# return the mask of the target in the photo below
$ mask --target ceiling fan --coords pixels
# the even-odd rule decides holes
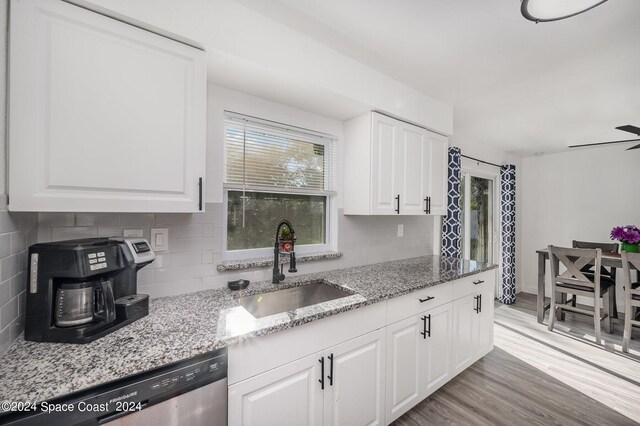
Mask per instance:
[[[639,138],[635,139],[621,140],[586,144],[572,145],[568,148],[572,148],[602,145],[613,144],[631,142],[640,141],[640,128],[632,125],[624,125],[616,127],[616,129],[624,131],[635,134]],[[631,147],[626,150],[640,149],[640,144]]]

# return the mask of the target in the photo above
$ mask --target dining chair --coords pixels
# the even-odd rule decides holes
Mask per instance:
[[[610,334],[613,330],[613,319],[618,317],[616,295],[615,289],[617,268],[613,267],[609,268],[602,266],[600,267],[601,275],[601,283],[604,282],[615,288],[610,293],[608,300],[607,311],[609,315],[608,319],[605,323],[605,331]],[[613,253],[618,253],[619,245],[613,242],[593,242],[573,240],[572,245],[573,248],[595,249],[599,248],[604,253],[608,252]],[[586,265],[580,270],[593,282],[594,265]],[[576,307],[576,296],[572,297],[572,306]]]
[[[552,287],[548,330],[553,331],[556,316],[564,310],[591,316],[593,317],[596,342],[601,345],[601,327],[600,322],[607,317],[608,313],[600,315],[600,297],[603,296],[606,310],[608,300],[609,290],[614,287],[605,281],[601,283],[601,264],[602,250],[598,248],[594,249],[585,249],[550,246],[548,248],[550,260],[551,283]],[[593,301],[593,309],[591,310],[575,306],[568,302],[564,303],[556,303],[556,296],[568,293],[577,296],[590,297]],[[581,270],[590,263],[594,263],[593,280],[586,276]],[[567,269],[563,272],[558,271],[560,263]]]
[[[622,252],[623,274],[623,283],[625,290],[625,316],[622,351],[628,353],[633,326],[640,327],[640,321],[636,320],[636,313],[640,305],[640,282],[632,283],[630,267],[632,266],[640,271],[640,254],[636,253],[630,253]]]

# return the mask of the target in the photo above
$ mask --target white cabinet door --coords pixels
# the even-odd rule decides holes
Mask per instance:
[[[338,345],[325,351],[325,400],[324,425],[346,426],[385,425],[384,403],[385,399],[385,377],[384,373],[385,335],[384,329],[380,329]]]
[[[229,420],[229,426],[250,426],[254,425],[269,426],[295,426],[310,425],[320,426],[323,422],[323,391],[319,382],[320,376],[320,362],[321,354],[314,354],[230,386],[228,396]]]
[[[453,301],[453,374],[457,374],[472,364],[476,353],[475,346],[474,324],[476,320],[475,304],[476,300],[472,294]]]
[[[372,113],[372,119],[371,124],[372,128],[371,189],[371,214],[382,215],[396,214],[398,189],[397,165],[398,161],[398,121],[377,113]],[[345,164],[350,164],[347,158]]]
[[[193,212],[199,210],[201,186],[198,179],[204,178],[206,139],[206,57],[203,51],[62,1],[50,0],[12,1],[10,39],[9,193],[11,210],[42,211],[110,211]]]
[[[447,196],[448,174],[448,138],[432,132],[428,132],[429,156],[429,162],[426,168],[428,169],[428,195],[430,198],[430,214],[435,215],[446,215],[447,211]]]
[[[475,336],[477,337],[476,346],[476,358],[481,358],[493,349],[493,332],[494,326],[493,321],[494,299],[493,288],[481,292],[478,304],[480,310],[476,315],[475,328],[476,326]]]
[[[426,130],[406,123],[399,123],[399,155],[398,170],[399,178],[400,214],[407,215],[426,215],[426,198],[430,190],[430,148]]]
[[[451,352],[452,350],[452,312],[451,303],[446,304],[428,311],[421,315],[422,321],[426,322],[426,328],[428,332],[426,337],[421,335],[421,345],[420,366],[421,386],[420,399],[424,399],[447,382],[451,378],[452,370]]]
[[[424,345],[420,333],[422,329],[422,322],[418,320],[418,316],[414,316],[392,324],[387,327],[386,380],[386,422],[389,423],[395,420],[418,403],[423,398],[420,393],[421,364],[423,360]]]

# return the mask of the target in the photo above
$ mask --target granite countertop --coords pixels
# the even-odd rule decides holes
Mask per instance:
[[[329,316],[403,295],[410,292],[492,269],[498,266],[437,256],[427,256],[285,278],[284,282],[274,285],[267,281],[253,283],[245,290],[233,292],[227,289],[210,290],[176,296],[159,298],[151,301],[149,315],[92,343],[82,344],[38,343],[26,341],[21,337],[0,357],[0,400],[40,402],[183,360],[255,337],[273,333]],[[237,303],[235,297],[243,296],[307,284],[318,279],[349,292],[350,296],[287,312],[256,319]]]

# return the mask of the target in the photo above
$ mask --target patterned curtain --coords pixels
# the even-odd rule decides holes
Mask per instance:
[[[459,147],[450,147],[448,151],[448,201],[447,216],[443,219],[442,234],[442,255],[457,258],[462,258],[461,249],[461,222],[462,218],[461,209],[461,152]]]
[[[502,257],[502,270],[501,276],[502,280],[500,301],[505,304],[513,304],[516,300],[515,248],[515,208],[516,186],[515,165],[502,165],[500,174],[501,182],[500,206],[502,243],[501,245]]]

